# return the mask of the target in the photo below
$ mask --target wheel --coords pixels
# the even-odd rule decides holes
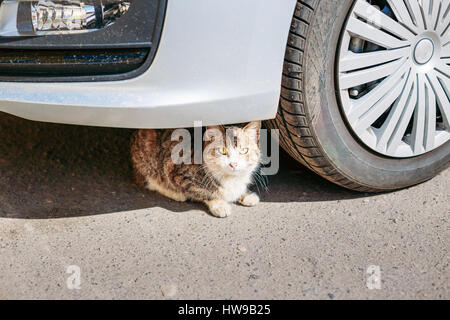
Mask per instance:
[[[448,167],[450,158],[450,101],[450,2],[446,0],[307,0],[298,2],[292,22],[285,56],[280,103],[276,119],[269,121],[268,127],[280,129],[280,145],[292,156],[307,167],[331,181],[347,188],[367,192],[375,192],[399,189],[426,181]]]

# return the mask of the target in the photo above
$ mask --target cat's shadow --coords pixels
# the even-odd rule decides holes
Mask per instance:
[[[44,219],[93,215],[157,207],[161,207],[174,212],[183,212],[195,209],[206,210],[202,205],[191,203],[179,203],[165,198],[158,194],[139,189],[135,184],[132,178],[129,156],[129,140],[132,130],[75,126],[35,122],[0,113],[0,218],[33,219]],[[281,160],[281,169],[277,175],[269,178],[269,192],[261,191],[262,202],[306,202],[356,198],[366,195],[339,188],[305,169],[284,155]]]

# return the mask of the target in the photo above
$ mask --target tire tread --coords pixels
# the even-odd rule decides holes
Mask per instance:
[[[268,128],[280,129],[280,144],[285,151],[302,164],[326,179],[345,188],[362,192],[380,192],[385,190],[377,189],[359,184],[343,174],[331,163],[321,149],[311,130],[311,118],[305,105],[303,82],[304,61],[306,45],[311,24],[315,18],[314,14],[318,5],[321,0],[303,0],[297,2],[289,34],[284,63],[281,93],[279,108],[276,118],[267,122]]]

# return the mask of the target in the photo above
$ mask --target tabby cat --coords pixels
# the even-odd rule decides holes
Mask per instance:
[[[165,196],[174,200],[183,202],[188,200],[205,203],[213,215],[217,217],[228,217],[231,213],[231,203],[236,202],[245,206],[256,206],[259,202],[258,195],[249,191],[248,187],[252,184],[254,175],[258,173],[260,161],[259,136],[262,122],[256,121],[243,126],[220,126],[206,127],[201,158],[201,164],[195,164],[193,160],[186,163],[176,164],[173,160],[173,150],[181,141],[172,141],[173,129],[161,130],[142,129],[135,132],[131,140],[131,156],[136,180],[138,184],[150,190],[158,192]],[[194,148],[191,147],[192,158],[190,160],[194,159]]]

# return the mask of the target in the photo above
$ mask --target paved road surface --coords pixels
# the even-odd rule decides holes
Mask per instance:
[[[234,216],[224,220],[211,217],[198,204],[181,204],[138,190],[131,179],[128,158],[128,140],[131,130],[93,128],[35,123],[0,113],[0,298],[54,298],[77,299],[81,298],[220,299],[370,299],[387,298],[450,299],[450,273],[449,262],[450,170],[446,171],[433,180],[416,187],[389,194],[372,195],[356,193],[339,188],[308,172],[287,159],[283,159],[281,172],[270,180],[270,191],[262,194],[262,204],[254,208],[234,207]],[[381,289],[370,290],[367,286],[369,266],[380,267]],[[81,269],[79,289],[68,289],[67,278],[72,288],[78,285],[76,267],[66,274],[68,266],[77,266]],[[377,286],[376,274],[369,279],[375,280],[372,286]]]

